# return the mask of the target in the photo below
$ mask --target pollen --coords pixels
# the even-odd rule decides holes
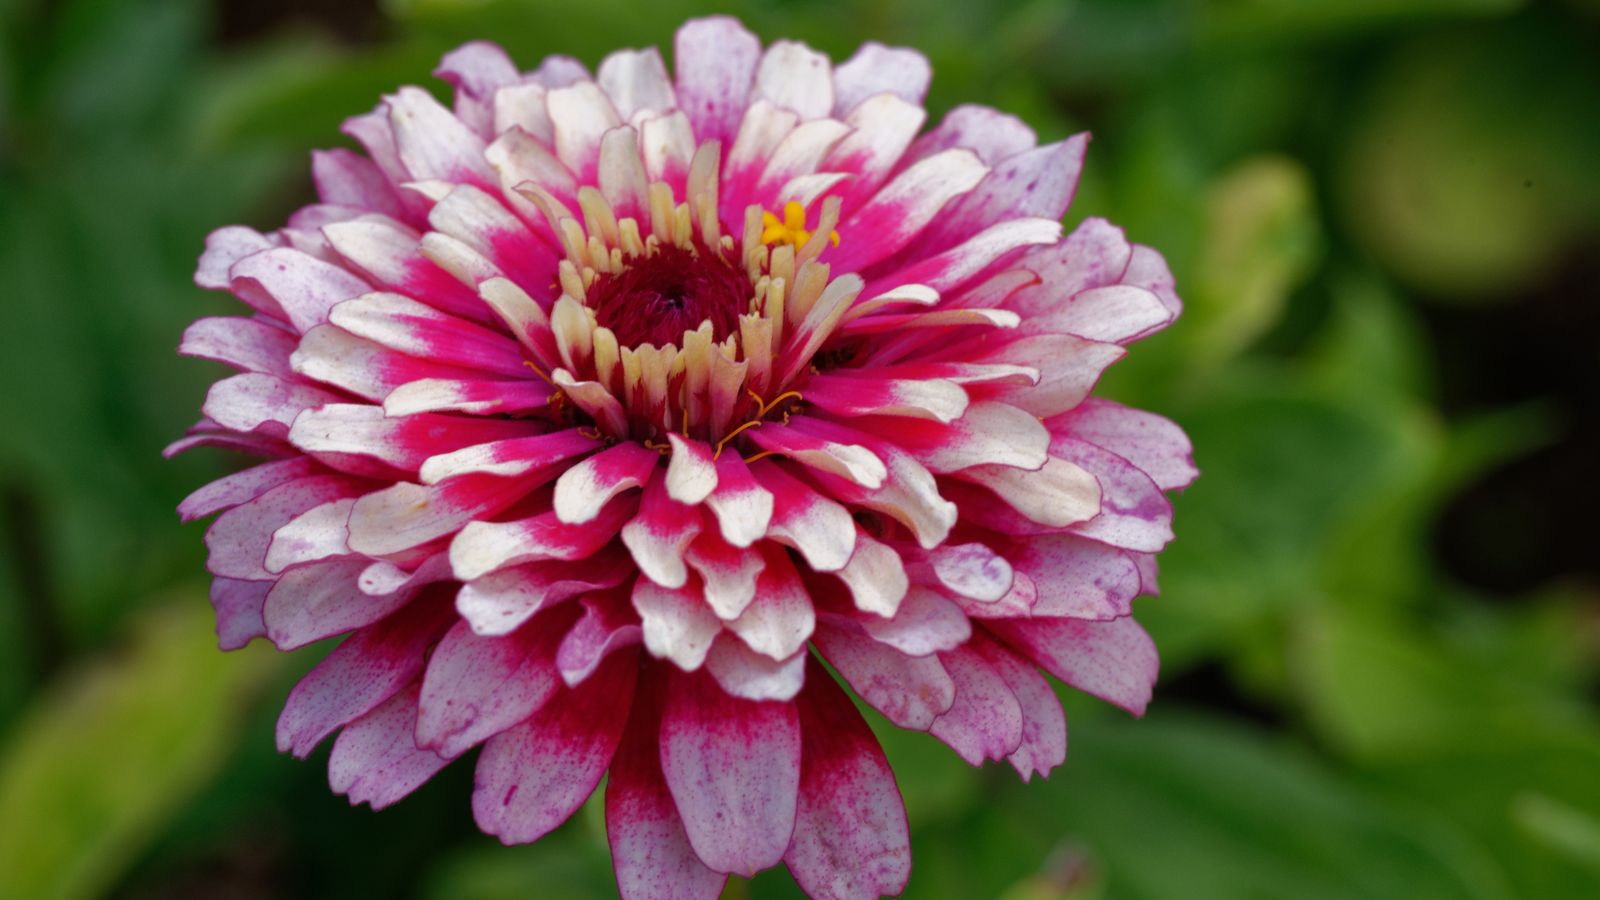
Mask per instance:
[[[813,233],[806,230],[806,211],[803,205],[795,201],[789,201],[783,208],[784,218],[780,221],[777,216],[770,212],[763,211],[761,241],[768,245],[779,243],[789,244],[798,250],[804,248]],[[838,232],[830,229],[829,238],[832,246],[837,247],[840,243]]]

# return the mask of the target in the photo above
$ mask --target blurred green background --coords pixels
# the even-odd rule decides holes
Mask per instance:
[[[0,898],[581,898],[613,893],[598,812],[591,806],[544,843],[507,850],[475,831],[469,812],[470,766],[458,763],[398,807],[375,815],[327,792],[323,751],[306,764],[275,754],[270,728],[286,690],[317,655],[215,651],[202,572],[202,525],[178,526],[172,507],[190,488],[240,463],[212,450],[165,463],[157,451],[191,422],[214,369],[172,354],[184,323],[229,305],[189,283],[205,232],[234,221],[270,229],[311,196],[307,150],[341,143],[336,124],[399,83],[424,83],[442,51],[472,37],[498,40],[529,68],[547,52],[573,52],[591,65],[616,46],[668,45],[677,22],[715,9],[737,13],[765,38],[800,37],[842,59],[865,38],[920,47],[936,65],[930,107],[980,101],[1024,116],[1048,141],[1088,128],[1096,134],[1073,218],[1103,213],[1167,254],[1189,308],[1176,327],[1138,347],[1105,384],[1109,394],[1172,416],[1191,432],[1204,477],[1177,501],[1179,539],[1162,559],[1164,594],[1137,605],[1164,653],[1156,704],[1142,723],[1073,698],[1069,763],[1046,782],[1020,787],[1009,769],[970,770],[926,736],[884,732],[911,814],[917,863],[907,896],[919,898],[1551,898],[1600,896],[1600,738],[1595,705],[1600,642],[1600,375],[1600,4],[1592,0],[1112,0],[659,2],[515,0],[215,1],[0,0]],[[730,887],[732,897],[795,897],[798,892],[782,870]]]

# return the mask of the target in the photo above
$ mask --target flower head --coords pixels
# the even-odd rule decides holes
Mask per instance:
[[[1005,759],[1026,779],[1064,761],[1065,718],[1042,671],[1139,714],[1151,696],[1156,650],[1129,614],[1134,596],[1154,592],[1155,555],[1172,536],[1166,492],[1193,478],[1187,439],[1167,420],[1088,396],[1102,370],[1180,311],[1162,258],[1098,219],[1060,237],[1088,138],[1041,146],[1018,120],[978,106],[959,107],[924,133],[928,63],[915,52],[868,43],[841,66],[797,42],[762,45],[734,20],[690,21],[677,34],[673,76],[656,50],[614,52],[594,74],[559,56],[524,74],[495,46],[475,42],[447,55],[437,73],[456,88],[453,111],[419,88],[404,88],[344,127],[365,149],[314,155],[319,200],[270,235],[232,226],[211,235],[196,280],[234,294],[253,314],[195,322],[180,350],[239,368],[209,390],[200,423],[171,450],[214,444],[271,458],[196,491],[179,509],[187,519],[221,513],[206,535],[223,647],[264,635],[283,650],[349,634],[291,693],[278,725],[279,746],[302,757],[333,733],[332,787],[376,808],[396,801],[479,744],[472,809],[480,827],[508,842],[533,841],[568,818],[607,772],[606,821],[623,896],[716,896],[724,879],[786,862],[803,889],[818,897],[868,897],[901,890],[911,866],[905,818],[889,766],[865,722],[821,661],[896,726],[931,732],[971,763]]]

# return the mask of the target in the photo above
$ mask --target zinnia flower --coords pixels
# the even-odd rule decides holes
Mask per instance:
[[[606,774],[605,821],[623,897],[715,897],[725,879],[784,863],[812,896],[850,898],[900,892],[911,868],[906,819],[888,761],[838,678],[897,727],[929,731],[971,764],[1005,759],[1026,779],[1064,762],[1064,715],[1045,673],[1138,714],[1150,699],[1158,655],[1129,612],[1134,596],[1155,591],[1155,555],[1172,538],[1167,492],[1194,477],[1187,439],[1170,421],[1088,396],[1102,371],[1181,309],[1162,257],[1097,219],[1060,238],[1088,136],[1042,146],[1019,120],[979,106],[960,106],[923,133],[929,65],[917,52],[868,43],[841,66],[798,42],[761,43],[733,19],[688,22],[676,35],[673,76],[656,50],[613,52],[595,74],[562,56],[524,74],[494,45],[474,42],[447,55],[437,73],[455,88],[453,110],[406,86],[343,129],[366,149],[314,154],[319,199],[270,235],[232,226],[210,236],[195,280],[243,300],[251,315],[198,320],[180,350],[240,369],[209,389],[200,423],[170,451],[211,444],[271,458],[200,489],[179,507],[186,520],[221,512],[206,535],[221,645],[233,649],[262,634],[283,650],[348,635],[290,694],[277,727],[279,747],[302,757],[332,734],[331,786],[354,801],[385,807],[479,744],[471,811],[482,829],[508,843],[534,841],[571,816]]]

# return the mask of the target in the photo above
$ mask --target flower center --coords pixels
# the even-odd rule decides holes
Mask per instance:
[[[610,329],[621,347],[631,347],[647,344],[662,346],[679,342],[686,331],[692,331],[703,322],[711,322],[713,341],[721,341],[737,330],[739,315],[746,312],[753,289],[745,272],[721,251],[697,246],[686,248],[671,245],[659,248],[655,253],[634,261],[620,273],[599,274],[587,290],[587,304],[595,313],[598,326]]]

